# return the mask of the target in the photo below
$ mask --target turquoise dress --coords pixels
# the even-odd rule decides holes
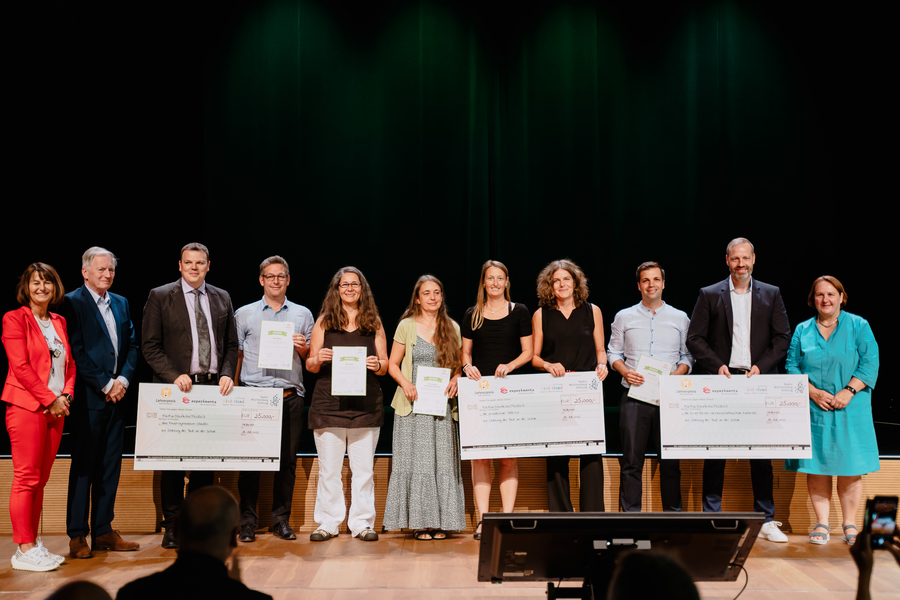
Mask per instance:
[[[845,409],[823,411],[813,400],[809,401],[812,439],[812,459],[786,459],[784,466],[785,470],[824,475],[852,476],[878,471],[880,466],[871,405],[871,392],[875,385],[879,366],[878,347],[868,322],[861,317],[842,311],[835,329],[827,341],[821,334],[814,318],[799,324],[794,333],[787,356],[786,369],[789,374],[806,374],[811,385],[832,394],[842,390],[854,376],[867,385],[855,395]]]

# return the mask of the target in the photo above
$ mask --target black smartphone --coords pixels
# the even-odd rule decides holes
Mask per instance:
[[[896,529],[896,519],[898,504],[898,496],[878,496],[866,501],[864,530],[870,531],[871,537],[871,548],[876,549],[886,549],[895,533]]]

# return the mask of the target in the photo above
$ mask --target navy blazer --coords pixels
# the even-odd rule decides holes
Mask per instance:
[[[67,316],[69,337],[79,382],[83,384],[86,402],[89,409],[103,409],[106,405],[106,396],[101,390],[109,381],[121,375],[133,384],[137,358],[137,348],[134,327],[131,319],[128,301],[124,297],[107,291],[117,330],[118,359],[112,344],[106,323],[89,290],[83,286],[67,294],[63,312]]]
[[[172,383],[181,375],[190,373],[193,338],[190,320],[180,279],[173,283],[158,287],[150,291],[144,310],[142,324],[142,350],[144,358],[154,373],[154,381],[158,383]],[[227,376],[233,380],[238,356],[238,346],[233,306],[228,292],[207,283],[206,288],[208,296],[210,315],[214,329],[219,376]]]
[[[694,359],[697,373],[716,374],[721,366],[729,364],[732,350],[733,316],[729,278],[724,281],[701,289],[691,319],[686,344]],[[780,363],[785,359],[791,338],[791,330],[779,288],[753,279],[752,286],[750,348],[752,364],[758,367],[761,374],[778,373]]]

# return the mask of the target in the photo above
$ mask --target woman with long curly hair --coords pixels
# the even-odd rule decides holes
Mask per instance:
[[[396,331],[390,356],[389,373],[398,385],[392,404],[395,411],[392,468],[383,524],[386,530],[409,528],[415,530],[414,537],[419,540],[446,539],[446,531],[459,531],[465,528],[464,490],[461,474],[459,441],[457,428],[458,412],[455,399],[461,367],[460,352],[461,340],[459,326],[448,316],[442,283],[433,275],[423,275],[417,280],[410,303],[400,320]],[[449,369],[452,376],[444,393],[450,400],[444,416],[413,413],[413,403],[419,398],[415,384],[419,367],[436,367]]]
[[[313,429],[318,456],[319,473],[314,518],[319,528],[309,536],[311,541],[324,541],[337,536],[346,512],[341,480],[344,452],[348,453],[352,478],[348,526],[353,536],[365,541],[376,541],[379,535],[373,529],[375,521],[374,476],[374,454],[383,420],[383,394],[375,375],[383,375],[388,367],[385,334],[368,284],[362,273],[354,267],[343,267],[333,277],[312,333],[309,355],[306,363],[307,371],[320,374],[313,393],[309,415],[309,427]],[[332,359],[334,346],[366,347],[366,392],[364,396],[334,396],[331,392]]]
[[[567,371],[580,372],[594,370],[601,381],[608,375],[602,314],[598,307],[586,301],[589,293],[587,279],[581,269],[572,261],[564,259],[551,262],[542,270],[537,280],[537,293],[540,305],[533,316],[534,344],[533,366],[556,377],[563,377]],[[580,511],[604,511],[602,455],[580,455]],[[547,457],[548,506],[551,512],[573,512],[569,484],[569,456]]]
[[[466,312],[462,325],[462,350],[463,372],[468,378],[476,381],[486,376],[504,377],[516,369],[530,363],[533,352],[532,327],[528,310],[525,305],[511,302],[508,269],[500,261],[488,260],[482,267],[478,290],[476,305]],[[488,510],[491,486],[490,459],[472,460],[472,478],[478,521],[475,534],[476,539],[481,539],[481,520],[484,512]],[[518,484],[517,458],[500,459],[500,489],[503,512],[513,512]]]

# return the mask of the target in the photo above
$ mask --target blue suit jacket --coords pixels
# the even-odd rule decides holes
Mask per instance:
[[[84,396],[88,409],[103,409],[107,404],[102,389],[109,381],[121,375],[133,383],[138,350],[128,302],[124,297],[108,292],[111,308],[117,325],[118,361],[105,322],[89,290],[84,285],[66,296],[66,310],[71,348],[76,365],[77,378],[84,386]]]

